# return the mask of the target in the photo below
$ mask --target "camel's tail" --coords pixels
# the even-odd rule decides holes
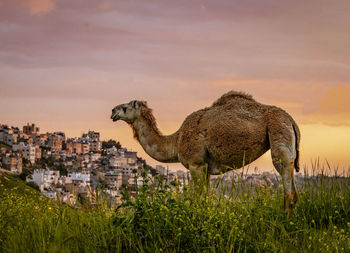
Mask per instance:
[[[299,150],[300,138],[300,131],[298,126],[294,120],[292,122],[293,128],[295,135],[295,139],[296,157],[294,161],[294,165],[296,172],[299,172],[300,170],[299,162],[300,158]]]

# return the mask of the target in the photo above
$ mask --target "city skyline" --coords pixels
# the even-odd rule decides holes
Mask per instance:
[[[319,158],[324,162],[326,158],[334,168],[338,165],[346,170],[350,165],[350,103],[348,97],[350,93],[350,34],[348,30],[350,19],[347,11],[350,6],[349,1],[338,1],[333,6],[326,1],[231,1],[149,1],[145,2],[125,1],[102,1],[6,0],[0,2],[0,121],[5,124],[21,126],[27,123],[36,123],[43,132],[63,131],[69,136],[78,136],[89,129],[101,131],[101,139],[115,139],[136,152],[152,165],[159,164],[145,153],[133,137],[131,128],[125,123],[113,123],[110,119],[111,109],[116,105],[136,99],[146,101],[153,110],[160,130],[165,134],[171,134],[177,130],[187,115],[210,104],[224,93],[232,89],[250,93],[259,102],[276,105],[284,109],[294,117],[301,129],[301,165],[311,166],[310,160]],[[256,163],[264,170],[274,170],[268,153]],[[178,168],[182,165],[169,164],[170,168]]]
[[[150,158],[148,154],[141,147],[138,150],[137,145],[141,145],[133,138],[134,145],[135,143],[135,148],[132,147],[132,145],[126,145],[118,139],[109,136],[102,133],[97,129],[91,129],[81,130],[75,134],[67,134],[66,132],[59,129],[49,131],[43,130],[38,124],[34,123],[29,123],[17,125],[4,124],[4,122],[0,122],[0,125],[7,125],[10,127],[16,127],[20,129],[27,125],[31,126],[32,124],[39,129],[38,133],[42,134],[51,133],[64,133],[67,140],[72,139],[78,139],[85,134],[91,131],[93,132],[96,131],[101,135],[101,141],[114,140],[121,143],[119,144],[126,148],[131,152],[137,152],[139,157],[146,160],[151,166],[163,165],[172,170],[185,169],[180,163],[162,163]],[[340,161],[334,163],[334,162],[325,156],[310,157],[310,161],[305,161],[305,157],[302,157],[301,164],[302,174],[305,168],[307,173],[315,173],[315,171],[312,171],[312,164],[318,162],[320,163],[321,167],[325,169],[326,172],[332,174],[335,172],[338,174],[345,174],[349,173],[349,167],[346,162],[343,165]],[[267,171],[273,173],[277,173],[273,166],[270,155],[270,150],[265,154],[259,158],[255,161],[245,166],[246,171],[248,168],[249,173],[255,172],[256,166],[259,172]],[[338,148],[334,146],[337,143],[330,143],[331,146],[320,150],[326,154],[331,154],[328,152],[333,151],[333,155],[336,157],[341,157],[337,152]],[[314,132],[313,127],[308,126],[306,127],[302,126],[303,131],[310,133]],[[124,130],[130,129],[130,134],[132,134],[131,128],[127,125],[122,123],[126,129]],[[331,171],[327,164],[328,162],[331,167]],[[343,142],[340,138],[337,142]],[[128,136],[124,136],[125,139],[128,139]],[[328,138],[332,138],[331,134]],[[341,128],[340,127],[339,131],[343,130]],[[318,136],[314,134],[313,137]],[[343,129],[345,132],[347,129]],[[348,144],[344,142],[345,145]],[[317,173],[321,171],[316,171]]]

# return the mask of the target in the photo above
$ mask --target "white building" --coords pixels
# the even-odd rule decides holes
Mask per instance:
[[[57,196],[56,192],[50,191],[44,191],[46,190],[42,191],[42,194],[47,197],[52,199],[56,199],[57,197]]]
[[[75,186],[82,187],[90,186],[91,184],[91,174],[89,173],[78,173],[72,172],[74,173],[68,173],[68,177],[71,177],[72,179],[72,181]]]
[[[177,177],[177,171],[170,171],[169,169],[168,176],[167,174],[169,182],[179,179]]]
[[[64,185],[68,184],[72,184],[73,182],[72,183],[72,178],[68,176],[63,176],[59,178],[59,184]]]
[[[155,168],[158,174],[165,175],[167,171],[167,170],[164,166],[160,165],[156,165]]]
[[[75,205],[76,203],[76,195],[72,194],[74,193],[66,192],[61,192],[61,197],[60,197],[62,202],[65,203],[72,205]]]
[[[60,173],[58,170],[34,170],[34,172],[32,176],[32,179],[28,180],[36,183],[39,187],[42,192],[45,188],[50,188],[51,186],[59,183]]]
[[[143,184],[144,178],[141,176],[136,176],[136,180],[138,188],[139,187],[143,186]],[[135,187],[136,186],[135,183],[135,178],[134,176],[130,176],[128,180],[128,185],[132,187]],[[148,181],[148,184],[150,184],[150,181]]]

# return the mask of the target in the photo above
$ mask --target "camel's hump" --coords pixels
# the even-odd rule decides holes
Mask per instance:
[[[230,91],[224,94],[218,99],[213,103],[213,106],[222,105],[233,99],[237,98],[241,98],[246,99],[251,101],[255,101],[251,95],[246,93],[234,91]]]

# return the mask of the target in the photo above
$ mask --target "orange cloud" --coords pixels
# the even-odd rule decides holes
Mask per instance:
[[[350,85],[344,85],[340,86],[335,86],[330,89],[324,96],[320,101],[319,105],[318,112],[324,114],[335,114],[350,113],[350,101],[349,97],[350,93]]]
[[[105,1],[103,2],[98,5],[98,9],[102,11],[107,11],[113,9],[115,7],[115,3],[109,1]]]
[[[304,122],[315,123],[321,123],[326,125],[335,126],[350,126],[350,102],[349,98],[350,90],[350,85],[344,85],[340,86],[335,86],[331,87],[319,101],[319,103],[316,112],[308,115],[305,115]]]
[[[39,15],[44,14],[51,11],[55,8],[55,5],[54,0],[9,0],[5,1],[11,6],[14,6],[24,8],[28,10],[31,15]]]
[[[34,15],[43,14],[48,12],[54,9],[55,7],[53,0],[26,0],[25,3],[27,3],[27,7],[29,8],[31,14]]]

